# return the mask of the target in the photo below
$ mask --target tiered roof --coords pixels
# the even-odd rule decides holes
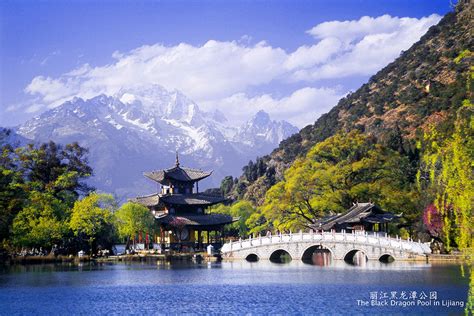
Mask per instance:
[[[223,214],[217,214],[195,215],[189,215],[181,215],[177,216],[173,215],[166,215],[159,218],[160,222],[165,224],[169,224],[176,220],[181,221],[183,225],[190,226],[209,226],[230,224],[236,220],[232,216]]]
[[[196,193],[192,194],[177,194],[165,195],[160,198],[165,203],[169,204],[186,205],[211,205],[223,202],[226,199],[220,196],[210,195],[202,193]]]
[[[193,182],[201,180],[211,175],[213,171],[204,171],[197,169],[183,168],[178,165],[172,168],[143,173],[144,175],[150,179],[160,183],[168,179],[172,179],[177,181],[188,182]]]
[[[145,196],[141,196],[129,199],[132,202],[144,205],[145,206],[150,207],[158,205],[160,201],[159,199],[159,195],[158,193],[154,193],[154,194],[147,195]]]
[[[195,182],[203,179],[211,175],[213,171],[204,171],[199,169],[185,168],[180,167],[179,158],[176,152],[176,163],[174,167],[166,169],[153,171],[149,172],[145,172],[144,175],[152,180],[164,184],[168,184],[163,182],[169,179],[184,182]]]
[[[223,202],[226,199],[220,196],[210,195],[202,193],[186,194],[169,194],[163,195],[156,193],[155,194],[133,198],[131,201],[150,207],[155,206],[162,202],[165,204],[174,205],[205,205],[207,206]]]
[[[396,215],[391,213],[385,212],[374,204],[372,203],[355,203],[347,212],[323,218],[314,224],[313,227],[317,229],[323,229],[325,230],[330,229],[336,225],[347,223],[367,222],[368,223],[386,223],[400,217],[400,215]]]

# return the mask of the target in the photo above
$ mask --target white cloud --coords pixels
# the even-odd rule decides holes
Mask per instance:
[[[40,103],[35,103],[29,106],[25,109],[25,112],[29,114],[34,113],[38,111],[44,107],[46,105],[44,105]]]
[[[100,93],[113,94],[121,88],[138,84],[159,84],[169,89],[178,89],[198,101],[223,97],[242,91],[251,86],[256,86],[268,83],[286,72],[282,65],[288,56],[281,48],[274,48],[263,42],[251,46],[247,46],[233,42],[209,41],[201,46],[194,46],[182,43],[176,46],[167,47],[160,44],[140,47],[125,54],[114,52],[114,57],[118,58],[116,62],[112,64],[93,68],[86,64],[57,78],[38,76],[24,89],[28,93],[34,95],[40,95],[47,104],[55,100],[71,94],[87,98]]]
[[[74,90],[72,87],[71,83],[74,79],[73,77],[67,78],[69,80],[65,81],[58,79],[53,79],[49,77],[37,76],[32,81],[25,89],[25,92],[32,94],[37,94],[42,95],[43,101],[48,103],[52,103],[57,100],[65,97],[72,94]]]
[[[310,123],[313,123],[320,115],[329,111],[343,95],[337,89],[327,88],[316,88],[306,87],[295,91],[289,96],[278,99],[269,94],[264,94],[253,97],[249,97],[244,93],[238,93],[220,100],[210,101],[203,104],[204,109],[213,109],[218,108],[225,111],[226,115],[232,118],[233,122],[238,125],[248,119],[249,115],[254,115],[257,111],[262,109],[271,114],[272,119],[285,120],[301,128]]]
[[[429,27],[440,20],[438,15],[421,18],[401,18],[386,15],[375,18],[365,17],[351,21],[332,21],[318,24],[307,32],[315,39],[314,43],[301,46],[291,53],[264,42],[251,45],[251,38],[246,35],[239,40],[226,42],[211,40],[200,46],[183,43],[173,46],[159,44],[142,46],[128,52],[113,51],[111,64],[95,67],[85,64],[56,78],[41,76],[35,77],[24,91],[38,98],[43,107],[53,107],[75,96],[89,98],[101,93],[113,94],[123,87],[152,84],[159,84],[171,90],[178,89],[207,108],[218,107],[236,115],[249,116],[260,108],[300,125],[313,122],[321,112],[321,107],[326,109],[336,103],[336,89],[309,87],[297,90],[285,98],[275,99],[265,91],[277,85],[295,84],[299,87],[322,85],[316,82],[323,79],[339,79],[356,75],[371,75],[395,58],[423,35]],[[245,97],[251,90],[258,95],[252,98]],[[234,107],[240,102],[245,105],[237,111]]]
[[[418,19],[391,17],[389,14],[374,18],[367,16],[362,17],[358,20],[344,21],[332,21],[320,23],[306,32],[317,39],[332,38],[337,38],[344,42],[349,43],[355,40],[359,40],[367,35],[374,34],[397,32],[401,28],[403,24],[417,23]]]
[[[340,50],[331,56],[330,60],[322,64],[297,70],[293,74],[292,79],[296,81],[307,80],[307,81],[347,77],[353,75],[371,75],[399,56],[400,52],[407,49],[425,33],[429,27],[440,21],[440,16],[434,14],[420,19],[412,18],[401,18],[385,15],[375,18],[365,16],[358,20],[348,21],[334,21],[321,23],[307,32],[322,41],[332,39],[340,43]]]

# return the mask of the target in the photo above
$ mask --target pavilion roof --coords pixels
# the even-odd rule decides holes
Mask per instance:
[[[183,225],[190,226],[205,226],[222,225],[229,224],[235,221],[235,220],[232,216],[224,214],[203,214],[201,215],[178,215],[180,216],[173,215],[169,215],[158,217],[157,216],[157,220],[161,223],[166,224],[170,224],[176,220],[180,221]]]
[[[220,203],[226,200],[221,196],[212,195],[201,193],[194,193],[192,194],[173,194],[161,196],[160,198],[163,202],[167,204],[190,205],[210,205]]]
[[[182,194],[173,194],[163,195],[156,193],[150,195],[137,197],[129,200],[132,202],[138,203],[148,207],[155,206],[162,202],[163,203],[171,205],[211,205],[223,202],[226,198],[219,196],[206,194],[202,193]]]
[[[199,169],[183,168],[178,165],[174,167],[167,169],[153,171],[149,172],[145,172],[143,175],[155,181],[161,183],[167,179],[171,179],[184,182],[193,182],[198,181],[207,177],[211,175],[213,171],[204,171]]]
[[[314,228],[325,229],[323,230],[330,229],[337,224],[350,223],[364,222],[373,223],[384,223],[389,222],[396,218],[401,216],[386,212],[385,212],[373,203],[355,203],[351,208],[344,213],[330,216],[322,219],[317,222],[313,225]]]
[[[141,204],[148,207],[154,206],[159,204],[159,194],[155,193],[156,194],[145,195],[147,196],[141,196],[130,199],[128,200],[135,203]]]

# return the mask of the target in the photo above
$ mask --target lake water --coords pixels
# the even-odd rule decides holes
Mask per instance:
[[[217,263],[163,263],[159,262],[133,263],[115,263],[72,265],[66,264],[50,265],[0,266],[0,311],[1,315],[26,314],[46,315],[55,314],[148,314],[169,313],[173,314],[192,313],[207,314],[211,313],[228,314],[279,314],[390,313],[445,314],[462,314],[463,307],[445,305],[465,303],[468,289],[468,280],[462,277],[459,266],[395,262],[388,264],[370,262],[364,266],[354,266],[340,261],[327,266],[317,266],[295,261],[285,264],[279,264],[263,261],[251,263],[245,261]],[[375,296],[380,304],[386,301],[388,306],[370,306]],[[421,306],[418,300],[429,306]],[[422,292],[428,297],[422,299]],[[398,306],[391,306],[395,301]]]

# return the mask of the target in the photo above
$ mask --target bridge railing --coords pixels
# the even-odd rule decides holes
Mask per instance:
[[[397,236],[391,237],[387,235],[374,232],[356,232],[348,233],[344,230],[340,232],[314,232],[304,233],[301,231],[297,233],[281,234],[264,236],[252,237],[243,240],[233,241],[224,244],[221,250],[224,253],[246,249],[271,244],[286,243],[309,242],[334,242],[362,244],[368,246],[375,246],[411,252],[421,254],[430,254],[431,250],[428,243],[415,242],[411,239],[405,240]]]

